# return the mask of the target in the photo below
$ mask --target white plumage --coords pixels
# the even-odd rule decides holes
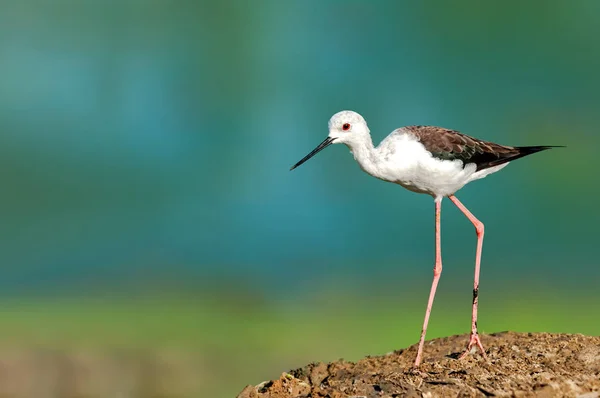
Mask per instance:
[[[439,200],[445,196],[453,194],[470,182],[484,177],[505,167],[508,163],[477,171],[475,162],[464,165],[463,160],[443,160],[435,158],[416,137],[402,127],[394,131],[375,148],[367,144],[364,151],[355,147],[360,144],[351,141],[347,144],[361,168],[369,174],[382,180],[399,184],[405,188],[414,192],[428,194]]]
[[[478,171],[475,163],[466,163],[459,159],[450,160],[438,159],[426,148],[424,144],[414,132],[405,127],[396,129],[381,142],[378,146],[374,147],[368,126],[363,117],[354,111],[341,111],[332,116],[328,123],[329,129],[328,139],[318,148],[298,163],[294,168],[303,163],[319,151],[330,144],[342,143],[346,145],[363,171],[381,180],[396,183],[413,192],[429,194],[438,201],[447,196],[452,195],[469,182],[482,178],[499,170],[506,166],[508,162]]]
[[[434,276],[431,288],[415,362],[418,367],[421,361],[428,322],[437,286],[442,270],[440,226],[441,204],[443,198],[448,197],[465,215],[474,225],[477,235],[477,244],[473,290],[473,302],[470,339],[462,358],[474,347],[478,347],[485,358],[485,351],[477,330],[477,312],[479,288],[479,276],[484,230],[484,225],[454,196],[455,192],[470,182],[487,176],[504,168],[511,161],[551,147],[545,146],[521,147],[505,146],[477,139],[449,129],[430,126],[407,126],[395,130],[376,147],[373,144],[367,124],[360,114],[350,111],[342,111],[333,115],[329,121],[329,135],[320,145],[291,168],[294,169],[305,162],[321,150],[334,143],[346,144],[363,171],[379,179],[398,184],[411,191],[432,195],[435,200],[436,259],[434,269]]]

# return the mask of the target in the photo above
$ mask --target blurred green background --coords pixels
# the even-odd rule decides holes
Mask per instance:
[[[432,199],[362,174],[345,147],[333,146],[291,174],[287,169],[326,137],[328,117],[342,109],[356,110],[366,118],[376,143],[398,126],[413,124],[439,125],[508,145],[567,145],[514,163],[498,174],[469,185],[457,195],[486,226],[480,293],[480,331],[543,331],[600,334],[598,238],[598,163],[600,108],[600,3],[594,0],[527,2],[212,1],[123,0],[119,1],[7,0],[0,5],[0,265],[0,395],[20,397],[113,397],[232,397],[247,384],[255,384],[310,362],[380,354],[417,343],[434,265]],[[473,226],[446,200],[441,216],[444,267],[427,338],[469,331],[473,264],[476,240]]]

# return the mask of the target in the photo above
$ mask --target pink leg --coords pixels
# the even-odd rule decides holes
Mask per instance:
[[[415,368],[419,366],[421,361],[425,339],[426,331],[428,324],[429,318],[433,303],[437,286],[441,275],[442,269],[441,250],[440,227],[441,205],[441,199],[435,201],[435,241],[436,253],[434,270],[433,271],[434,275],[429,297],[419,344],[416,359],[414,364]]]
[[[472,321],[470,339],[466,350],[459,359],[464,358],[469,353],[473,346],[477,346],[481,351],[485,359],[486,357],[486,353],[477,332],[477,316],[478,298],[479,282],[480,266],[484,233],[484,224],[477,219],[454,195],[450,195],[449,198],[465,215],[473,224],[475,227],[477,235],[477,243],[475,267],[473,295],[472,312]]]

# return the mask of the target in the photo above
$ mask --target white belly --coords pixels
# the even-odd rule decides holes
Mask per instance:
[[[409,137],[397,142],[393,148],[385,147],[379,149],[382,162],[377,165],[378,177],[386,181],[397,183],[405,188],[414,192],[428,194],[436,198],[452,195],[469,182],[482,178],[505,167],[508,163],[478,171],[476,171],[476,165],[472,163],[465,165],[459,160],[440,160],[435,158],[427,151],[421,143]]]
[[[468,183],[475,180],[480,179],[505,167],[508,163],[475,172],[471,172],[477,167],[473,164],[468,164],[466,168],[456,173],[448,173],[440,172],[436,174],[436,178],[431,176],[418,170],[413,171],[408,175],[395,181],[387,180],[396,183],[411,191],[418,193],[423,193],[428,194],[434,197],[442,197],[454,194]]]

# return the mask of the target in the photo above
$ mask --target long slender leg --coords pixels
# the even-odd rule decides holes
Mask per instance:
[[[435,204],[435,251],[436,249],[435,265],[433,271],[434,275],[429,297],[419,344],[416,359],[414,364],[415,368],[419,366],[421,361],[425,339],[429,318],[433,303],[437,287],[442,271],[441,248],[440,220],[441,212],[441,199],[436,199]]]
[[[465,357],[475,345],[480,349],[484,357],[486,357],[485,351],[477,332],[477,314],[478,304],[479,282],[480,266],[484,233],[484,224],[475,217],[454,195],[450,195],[449,198],[465,215],[472,223],[475,227],[477,235],[477,244],[475,265],[473,293],[472,312],[472,321],[470,339],[466,351],[461,355],[460,359]]]

